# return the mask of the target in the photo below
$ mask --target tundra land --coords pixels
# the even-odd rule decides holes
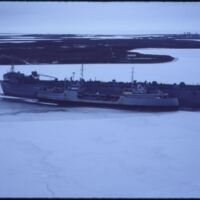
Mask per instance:
[[[175,49],[200,48],[200,34],[183,33],[185,34],[158,34],[150,35],[152,34],[144,35],[86,35],[64,34],[0,34],[0,65],[21,64],[60,64],[99,63],[162,63],[172,61],[176,58],[169,55],[162,55],[144,54],[137,52],[137,49],[144,48],[171,48]]]

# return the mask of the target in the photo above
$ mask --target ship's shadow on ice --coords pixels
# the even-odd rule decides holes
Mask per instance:
[[[8,98],[0,98],[0,106],[1,110],[0,112],[0,116],[13,115],[18,115],[24,113],[39,113],[58,112],[63,112],[67,110],[65,109],[53,104],[46,104],[39,102],[38,102],[35,100],[26,99]]]
[[[126,117],[130,115],[139,114],[161,114],[177,112],[177,110],[170,110],[148,109],[135,108],[133,109],[117,108],[113,108],[101,106],[102,107],[90,106],[66,105],[59,105],[52,103],[41,102],[36,99],[31,99],[12,97],[1,95],[0,98],[0,117],[9,116],[17,116],[23,114],[35,114],[36,117],[38,113],[39,114],[46,114],[48,115],[43,115],[45,118],[50,115],[47,114],[55,113],[55,117],[60,119],[60,116],[66,117],[71,119],[80,118],[85,118],[85,117],[89,119],[92,117],[99,118],[104,118],[109,117],[113,118],[118,117]],[[187,109],[184,111],[198,111],[195,109]]]
[[[168,112],[172,112],[175,110],[165,110],[165,111],[157,109],[143,109],[139,108],[131,109],[106,107],[102,106],[101,107],[89,106],[67,105],[56,105],[58,104],[40,102],[36,100],[30,99],[12,98],[0,97],[0,116],[15,115],[17,115],[27,113],[31,113],[35,114],[40,113],[62,112],[74,114],[78,113],[81,114],[118,114],[149,113],[162,113],[168,111]]]

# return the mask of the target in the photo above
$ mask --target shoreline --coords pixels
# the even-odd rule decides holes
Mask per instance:
[[[130,64],[132,63],[137,64],[165,63],[175,60],[171,55],[144,54],[137,51],[139,49],[156,48],[187,49],[200,49],[200,42],[192,40],[180,40],[181,36],[167,37],[169,36],[162,35],[158,37],[128,38],[107,38],[103,39],[98,37],[94,40],[92,36],[88,38],[65,35],[55,35],[50,37],[49,35],[34,35],[34,33],[30,39],[30,35],[23,35],[16,37],[17,36],[0,35],[0,65],[23,64],[99,64],[121,64],[119,63]]]

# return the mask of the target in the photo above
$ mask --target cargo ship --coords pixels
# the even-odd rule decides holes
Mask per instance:
[[[64,80],[60,81],[55,77],[44,75],[39,74],[35,71],[28,76],[24,74],[19,72],[15,72],[13,66],[10,72],[3,75],[3,79],[1,82],[1,86],[3,91],[5,95],[19,97],[32,98],[47,102],[53,102],[58,104],[82,106],[96,106],[125,108],[129,108],[154,109],[177,109],[179,106],[179,100],[176,96],[172,96],[167,93],[155,88],[152,90],[146,85],[139,83],[131,81],[130,83],[119,83],[114,81],[110,82],[90,81],[84,81],[82,73],[82,77],[80,81],[68,80]],[[54,79],[52,80],[40,80],[40,76],[46,76]]]

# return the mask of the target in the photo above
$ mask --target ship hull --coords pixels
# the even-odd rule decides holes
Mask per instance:
[[[58,104],[68,106],[77,106],[108,107],[115,108],[132,109],[153,110],[177,110],[178,108],[178,99],[176,98],[165,98],[149,97],[147,94],[147,97],[132,97],[120,96],[116,99],[111,101],[107,100],[108,101],[89,99],[79,98],[77,94],[77,91],[70,91],[62,93],[55,93],[43,91],[39,91],[37,95],[37,98],[41,101],[57,103]]]
[[[112,104],[103,103],[85,102],[80,102],[68,101],[54,100],[42,98],[37,99],[42,102],[55,103],[61,106],[70,107],[91,107],[108,108],[120,109],[127,110],[132,110],[157,111],[174,111],[178,110],[178,107],[176,106],[158,106],[140,105],[130,105]]]
[[[1,86],[4,94],[10,96],[22,97],[29,98],[36,98],[36,95],[39,88],[37,85],[29,84],[18,83],[18,82],[14,84],[15,83],[11,83],[8,81],[1,81]]]

